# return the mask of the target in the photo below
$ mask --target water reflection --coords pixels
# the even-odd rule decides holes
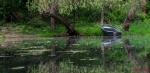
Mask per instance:
[[[59,55],[53,55],[55,54],[55,50],[54,52],[55,48],[54,45],[55,47],[54,42],[50,43],[52,44],[51,47],[52,45],[51,50],[52,48],[51,53],[52,55],[49,57],[48,57],[41,61],[42,64],[44,64],[50,61],[55,61],[61,57],[65,55],[63,54],[66,54],[66,51],[70,50],[74,45],[72,44],[75,44],[78,39],[79,38],[71,37],[66,39],[66,43],[65,47],[64,47]]]
[[[118,37],[83,37],[77,38],[71,37],[69,38],[62,37],[58,38],[44,38],[32,39],[16,41],[11,41],[1,42],[0,45],[0,56],[1,61],[0,62],[0,71],[4,73],[10,73],[8,72],[15,73],[63,73],[67,73],[71,72],[76,73],[84,73],[82,72],[89,73],[93,73],[114,72],[119,72],[117,73],[124,72],[130,73],[133,72],[138,72],[144,70],[147,72],[150,70],[148,70],[150,65],[149,56],[150,50],[149,52],[150,45],[149,47],[150,42],[148,41],[139,40],[139,38],[133,37],[122,37],[124,38]],[[4,47],[3,44],[7,44]]]
[[[106,62],[105,59],[106,59],[105,56],[105,48],[107,47],[111,47],[111,46],[116,44],[120,42],[121,40],[121,36],[104,36],[102,39],[101,45],[102,57],[103,67],[104,65],[104,70],[107,71],[106,69],[108,68],[106,63],[104,62]]]
[[[66,44],[64,48],[62,49],[61,54],[60,52],[57,56],[55,53],[57,53],[53,50],[57,49],[53,46],[55,46],[54,42],[50,43],[52,44],[51,47],[52,45],[51,50],[52,48],[51,53],[52,55],[43,59],[40,64],[40,68],[42,68],[46,66],[45,70],[44,68],[45,72],[54,73],[58,73],[58,69],[60,68],[56,65],[56,61],[66,54],[66,50],[67,51],[71,50],[72,47],[76,45],[73,45],[80,39],[75,37],[74,37],[70,37],[66,39]]]
[[[124,47],[126,52],[127,52],[129,60],[132,60],[130,61],[134,62],[134,66],[133,69],[135,73],[138,72],[147,72],[148,73],[150,70],[150,68],[148,64],[148,59],[147,54],[141,55],[143,56],[138,57],[134,50],[134,49],[138,49],[138,47],[136,48],[132,47],[130,43],[130,40],[128,39],[126,39],[122,42],[124,42]],[[144,49],[144,47],[143,47],[140,49]],[[143,45],[142,44],[142,46],[143,46]]]
[[[102,39],[101,46],[105,47],[108,46],[112,46],[112,45],[116,44],[121,41],[121,36],[104,36]]]

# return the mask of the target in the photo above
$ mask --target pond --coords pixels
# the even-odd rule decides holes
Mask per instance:
[[[142,72],[150,72],[150,37],[136,36],[128,37],[82,37],[76,38],[70,37],[63,37],[43,38],[22,38],[2,39],[0,41],[0,72],[3,73],[110,73],[108,72],[117,73],[128,73],[135,72],[133,73]]]

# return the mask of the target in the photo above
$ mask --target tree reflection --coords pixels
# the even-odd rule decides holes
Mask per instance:
[[[102,60],[104,69],[106,72],[108,68],[108,64],[106,63],[105,54],[105,50],[106,48],[118,43],[119,42],[121,41],[121,37],[119,36],[104,36],[102,39],[101,45],[101,49],[102,53],[101,52],[102,56]]]
[[[118,37],[105,37],[101,38],[97,37],[91,38],[81,37],[79,42],[78,40],[79,38],[70,37],[70,38],[63,38],[58,37],[60,38],[51,38],[35,40],[28,40],[20,42],[14,42],[17,44],[12,44],[12,47],[8,47],[9,45],[6,47],[1,47],[1,55],[5,55],[9,53],[6,51],[14,52],[15,56],[11,55],[13,56],[9,58],[3,58],[6,60],[1,61],[1,68],[3,67],[5,70],[18,68],[21,65],[27,72],[28,68],[30,72],[35,71],[34,73],[36,72],[36,70],[44,73],[55,73],[62,72],[63,70],[64,73],[72,71],[72,72],[81,73],[82,73],[84,68],[87,72],[91,70],[91,73],[98,73],[96,72],[101,71],[101,73],[106,72],[122,72],[131,73],[133,69],[137,70],[146,69],[150,66],[149,59],[149,51],[148,53],[147,51],[145,55],[145,47],[149,49],[149,46],[139,45],[139,43],[137,42],[133,42],[132,38],[128,39],[128,38],[122,41],[121,42],[122,39]],[[137,44],[140,46],[133,46],[133,44]],[[31,66],[31,68],[27,67]],[[21,71],[23,70],[19,70],[17,71]],[[102,40],[102,41],[99,40],[103,39]],[[15,48],[14,49],[14,50],[11,49]],[[35,70],[32,69],[36,68],[35,69]],[[101,46],[100,44],[101,41]],[[6,63],[8,64],[3,64]]]
[[[51,48],[51,56],[55,56],[56,55],[55,50],[55,45],[53,41],[50,45],[51,45],[50,50]]]
[[[140,66],[137,64],[139,64],[139,60],[135,54],[132,49],[132,47],[130,43],[129,39],[125,39],[124,42],[124,47],[130,59],[134,61],[135,64],[136,62],[136,66]]]
[[[141,56],[143,57],[138,57],[133,50],[133,47],[131,45],[129,39],[125,39],[124,42],[124,46],[125,50],[127,53],[130,60],[133,61],[133,62],[135,65],[134,69],[133,67],[134,72],[148,72],[149,70],[149,69],[147,62],[148,62],[147,58],[148,60],[147,55]],[[134,49],[138,49],[139,48],[134,48]],[[144,49],[144,47],[141,48]],[[147,70],[146,71],[146,69],[147,69]]]
[[[55,51],[54,43],[51,44],[52,48],[51,46],[52,50],[51,49],[52,53],[51,55],[53,55],[53,56],[48,57],[42,60],[40,64],[40,66],[42,69],[45,65],[46,69],[46,72],[51,73],[58,73],[58,69],[59,67],[55,64],[57,60],[66,54],[65,50],[66,51],[67,51],[71,49],[78,40],[79,38],[74,37],[70,37],[66,39],[66,45],[63,49],[61,53],[57,55],[55,55],[54,56],[55,52],[54,49]]]

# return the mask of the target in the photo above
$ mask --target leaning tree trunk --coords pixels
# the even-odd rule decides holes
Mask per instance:
[[[50,14],[50,17],[52,17],[58,20],[62,23],[63,23],[66,28],[67,28],[67,32],[65,32],[69,34],[69,36],[78,36],[79,35],[79,31],[78,33],[74,28],[69,25],[69,23],[59,16],[55,14]]]
[[[134,16],[137,10],[138,6],[138,0],[133,0],[133,5],[129,11],[129,12],[126,17],[123,24],[123,29],[126,31],[128,31],[130,26],[130,23]]]

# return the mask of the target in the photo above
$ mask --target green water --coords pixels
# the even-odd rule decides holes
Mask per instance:
[[[127,73],[136,72],[134,73],[141,72],[149,72],[150,70],[150,59],[149,61],[150,55],[150,41],[149,37],[145,37],[139,36],[140,37],[134,36],[132,37],[89,37],[71,38],[65,37],[45,38],[40,38],[11,40],[15,38],[4,40],[0,40],[0,73]]]

